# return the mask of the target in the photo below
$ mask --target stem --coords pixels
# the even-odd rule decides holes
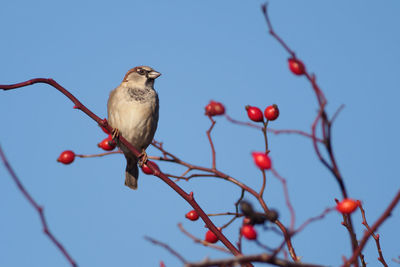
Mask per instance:
[[[212,123],[210,127],[207,131],[206,133],[207,133],[208,140],[209,140],[212,152],[212,169],[216,170],[216,154],[215,150],[214,145],[211,138],[211,132],[216,122],[216,121],[213,120],[211,116],[208,116]]]
[[[356,249],[353,253],[352,257],[347,261],[345,263],[343,266],[349,266],[354,262],[357,260],[358,255],[359,255],[366,244],[368,240],[371,236],[373,232],[375,232],[382,223],[390,216],[392,211],[398,203],[400,200],[400,190],[399,190],[392,201],[380,217],[373,225],[373,226],[368,229],[364,233],[363,237],[359,243],[358,247]]]
[[[38,204],[28,192],[22,184],[20,180],[12,168],[7,159],[0,145],[0,156],[2,159],[3,163],[22,194],[28,201],[38,214],[43,228],[43,231],[64,256],[72,267],[76,267],[78,266],[64,247],[54,236],[49,229],[47,222],[44,215],[43,207]]]
[[[218,229],[212,222],[209,218],[201,208],[194,199],[192,191],[190,194],[187,193],[175,183],[172,181],[164,174],[151,165],[148,166],[153,171],[154,175],[158,177],[165,183],[169,186],[176,192],[193,207],[208,227],[219,239],[231,252],[231,253],[236,256],[241,254],[238,250]],[[37,83],[43,83],[51,85],[59,91],[66,96],[76,105],[73,107],[82,111],[91,118],[98,123],[101,127],[105,128],[109,132],[113,132],[113,128],[110,126],[106,120],[101,119],[80,102],[79,100],[63,87],[56,82],[55,80],[51,79],[40,78],[36,78],[23,82],[15,84],[9,85],[0,85],[0,89],[9,90],[18,88],[23,87]],[[135,148],[121,135],[119,135],[119,141],[124,145],[132,152],[134,156],[138,157],[142,154]]]

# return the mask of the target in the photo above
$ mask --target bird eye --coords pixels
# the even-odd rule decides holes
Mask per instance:
[[[143,69],[138,69],[137,72],[138,73],[141,75],[143,75],[147,72]]]

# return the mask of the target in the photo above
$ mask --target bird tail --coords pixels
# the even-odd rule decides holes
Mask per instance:
[[[138,171],[137,160],[135,157],[126,157],[127,161],[126,172],[125,185],[131,188],[131,189],[136,190],[137,188],[137,184],[139,173]]]

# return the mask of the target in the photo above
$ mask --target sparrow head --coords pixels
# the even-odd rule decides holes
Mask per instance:
[[[132,83],[137,86],[150,86],[152,87],[154,83],[154,80],[162,74],[158,72],[147,66],[139,66],[134,68],[133,68],[127,72],[123,80],[123,82]]]

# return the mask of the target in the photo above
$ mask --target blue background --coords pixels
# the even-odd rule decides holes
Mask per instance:
[[[68,89],[99,116],[106,117],[106,103],[109,92],[119,84],[127,70],[138,65],[150,65],[163,74],[156,82],[161,104],[159,126],[155,139],[164,142],[166,149],[192,163],[207,166],[211,164],[210,148],[205,133],[211,123],[204,115],[204,106],[212,99],[223,102],[232,118],[248,120],[243,107],[248,104],[263,108],[274,103],[279,105],[281,116],[270,126],[279,129],[297,129],[309,131],[317,110],[316,100],[307,81],[291,74],[287,67],[288,55],[267,32],[266,24],[260,10],[261,1],[85,1],[15,1],[0,2],[0,84],[20,82],[34,77],[51,77]],[[49,85],[40,84],[7,92],[1,92],[0,107],[2,118],[1,145],[26,188],[45,209],[45,214],[52,231],[80,266],[158,266],[160,260],[164,260],[167,266],[180,266],[180,262],[164,249],[153,245],[143,239],[145,234],[169,244],[189,261],[198,261],[206,257],[221,258],[229,255],[195,244],[180,232],[176,225],[180,221],[188,231],[201,238],[206,231],[201,221],[190,222],[183,217],[191,207],[157,177],[141,175],[136,193],[123,186],[125,162],[121,155],[90,159],[77,159],[72,165],[66,166],[55,162],[61,150],[71,149],[80,154],[90,154],[102,151],[95,145],[106,136],[94,122],[81,112],[72,109],[73,104]],[[351,197],[362,200],[371,224],[378,218],[400,187],[398,164],[399,139],[398,112],[400,66],[399,1],[270,1],[270,15],[276,30],[296,52],[311,72],[315,72],[328,100],[328,110],[331,115],[342,104],[346,105],[333,127],[333,143],[338,161]],[[63,256],[42,232],[38,216],[17,189],[5,169],[0,167],[0,266],[70,266]],[[341,196],[337,185],[332,176],[318,161],[309,139],[294,135],[270,135],[270,146],[274,167],[287,179],[291,198],[297,215],[296,225],[334,205],[334,199]],[[229,123],[223,118],[218,118],[212,137],[216,143],[218,168],[254,188],[261,187],[261,175],[253,164],[250,152],[264,149],[261,132]],[[303,261],[338,266],[342,257],[351,255],[349,237],[341,223],[341,215],[335,212],[310,226],[293,238],[294,248]],[[200,178],[178,184],[188,191],[194,191],[196,199],[207,213],[232,211],[241,190],[231,184],[217,179]],[[379,230],[383,252],[388,263],[399,255],[399,207]],[[283,223],[289,224],[289,214],[285,204],[281,184],[269,174],[265,196],[268,205],[279,210]],[[379,266],[375,244],[371,239],[365,250],[366,261],[372,266]],[[262,243],[274,246],[282,239],[275,234],[258,228]],[[169,163],[159,163],[163,171],[178,174],[184,169]],[[240,223],[239,219],[224,233],[235,242]],[[352,217],[360,239],[364,229],[358,210]],[[253,243],[245,241],[243,247],[245,254],[263,251]],[[212,218],[217,225],[223,225],[229,218]],[[154,148],[148,148],[149,155],[160,155]],[[246,199],[255,203],[253,198],[247,194]]]

